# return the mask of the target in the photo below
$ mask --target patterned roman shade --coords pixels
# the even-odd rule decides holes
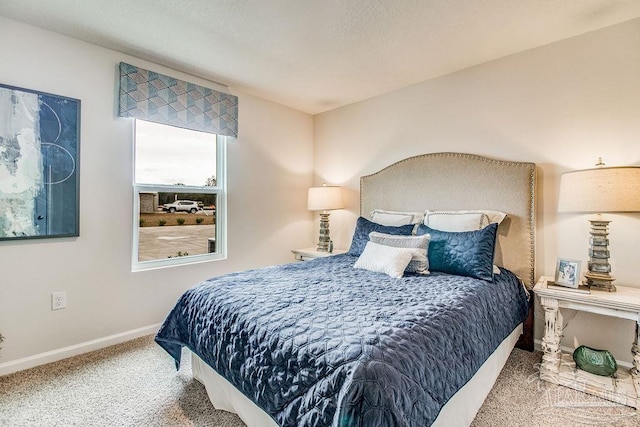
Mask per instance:
[[[124,117],[131,117],[163,124],[221,135],[237,137],[238,129],[238,97],[213,90],[202,86],[187,82],[121,62],[120,67],[120,81],[119,116]]]

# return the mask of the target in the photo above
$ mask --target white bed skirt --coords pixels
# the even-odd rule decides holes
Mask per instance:
[[[498,347],[480,368],[467,384],[462,387],[443,407],[433,426],[466,426],[470,425],[494,384],[522,332],[522,325],[519,325]],[[205,385],[208,396],[215,408],[238,414],[248,427],[257,427],[278,426],[275,421],[196,355],[192,353],[192,365],[193,377]]]

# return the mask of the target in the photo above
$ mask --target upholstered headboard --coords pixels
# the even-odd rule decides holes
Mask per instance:
[[[432,153],[408,158],[391,165],[374,174],[360,177],[361,216],[368,217],[373,209],[404,211],[486,209],[505,211],[508,215],[499,227],[495,263],[512,271],[522,278],[529,289],[535,284],[534,268],[535,210],[535,164],[531,163],[497,160],[470,154],[454,153]]]

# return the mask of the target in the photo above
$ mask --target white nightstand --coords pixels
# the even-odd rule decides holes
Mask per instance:
[[[294,249],[290,251],[294,254],[296,260],[301,261],[305,261],[317,258],[332,256],[346,253],[346,250],[334,249],[332,253],[318,251],[316,247],[310,247],[312,248],[298,249]]]
[[[552,282],[551,277],[542,277],[534,288],[534,292],[539,296],[545,312],[545,328],[542,346],[544,353],[540,373],[541,379],[568,387],[636,408],[640,408],[640,349],[638,345],[640,330],[640,288],[616,286],[617,292],[610,292],[593,290],[588,294],[574,292],[567,290],[547,289],[547,281]],[[633,367],[630,371],[619,367],[616,378],[598,376],[577,369],[571,354],[563,354],[560,350],[560,342],[563,326],[561,307],[630,320],[636,322],[636,331],[632,347]]]

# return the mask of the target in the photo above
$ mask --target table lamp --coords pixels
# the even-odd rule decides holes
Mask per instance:
[[[331,252],[329,222],[329,210],[341,209],[344,207],[341,188],[337,186],[327,186],[325,184],[321,187],[313,187],[308,189],[308,210],[315,211],[320,211],[320,223],[319,240],[317,250],[323,252]]]
[[[612,283],[615,279],[611,274],[611,268],[609,261],[608,236],[609,232],[608,227],[611,221],[603,219],[601,213],[640,212],[640,166],[616,167],[605,167],[600,158],[596,168],[569,172],[565,173],[561,176],[558,212],[569,212],[592,213],[597,214],[595,218],[589,220],[591,224],[588,270],[585,276],[588,286],[594,288],[611,292],[615,292],[616,288]]]

